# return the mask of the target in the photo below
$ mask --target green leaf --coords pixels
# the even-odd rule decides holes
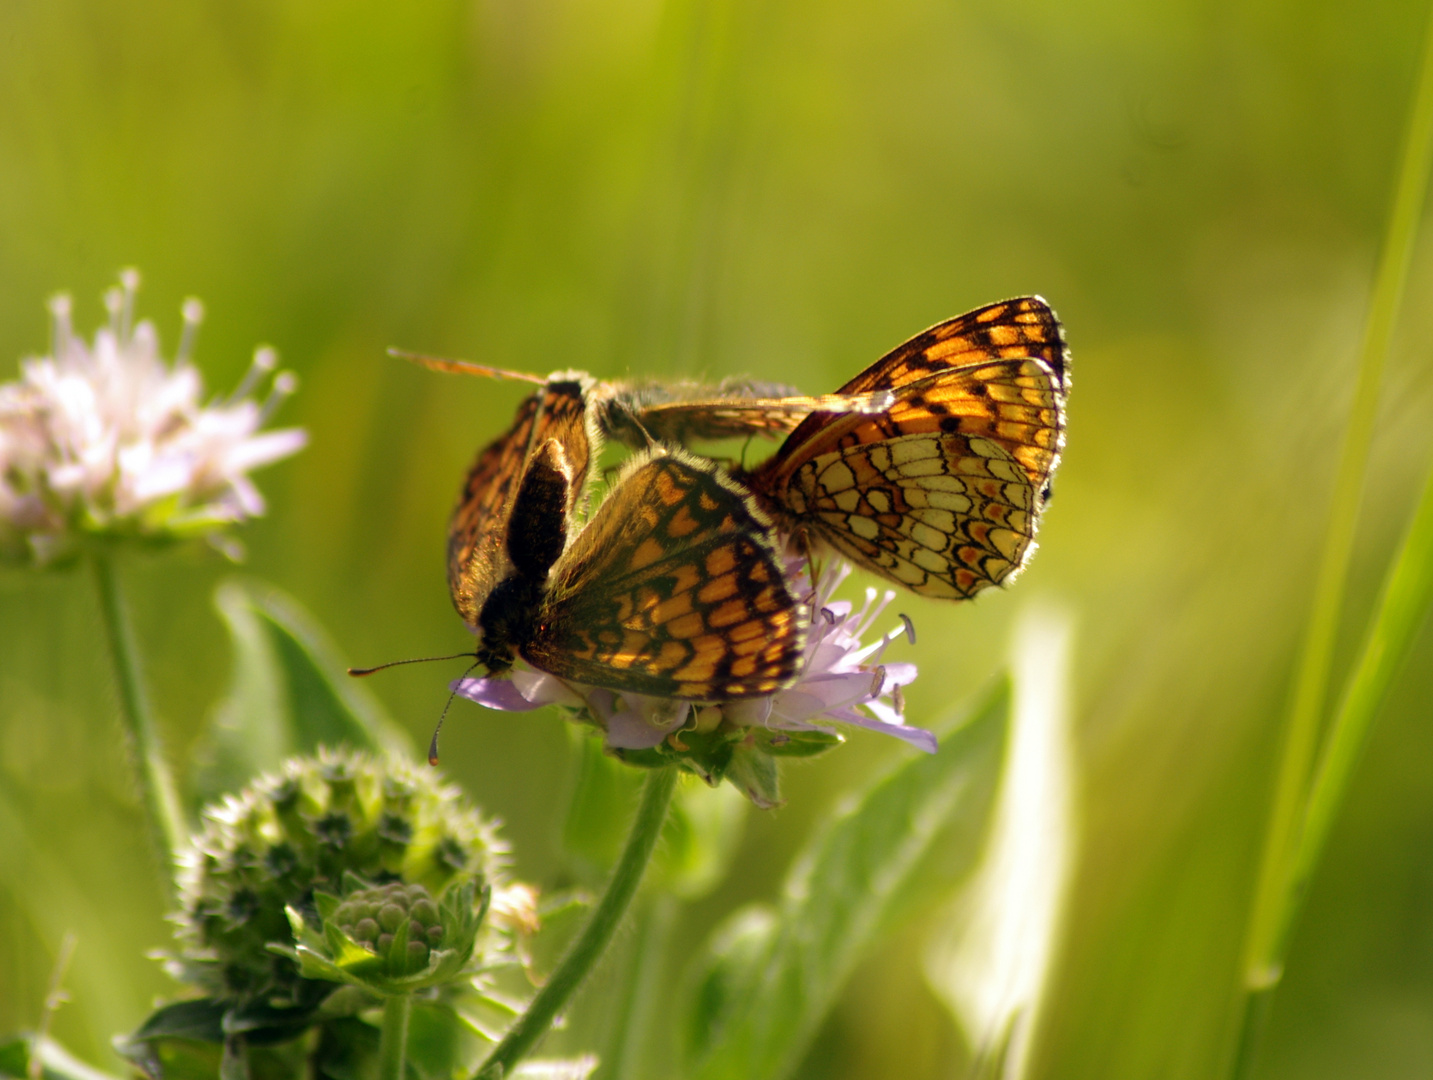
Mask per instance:
[[[695,987],[688,1016],[689,1028],[685,1033],[690,1058],[701,1059],[713,1050],[710,1040],[720,1026],[716,1019],[732,1015],[739,1006],[739,995],[747,991],[750,972],[771,953],[778,929],[776,913],[767,905],[755,904],[738,910],[723,922],[708,945],[704,969]]]
[[[314,1056],[318,1075],[333,1080],[378,1080],[380,1033],[376,1027],[355,1017],[332,1020],[323,1025],[318,1049]]]
[[[592,1075],[599,1063],[597,1057],[590,1055],[585,1055],[579,1058],[565,1059],[529,1059],[519,1063],[512,1073],[513,1080],[585,1080]]]
[[[423,1080],[449,1080],[456,1076],[470,1076],[475,1073],[491,1044],[476,1033],[472,1027],[450,1006],[436,1002],[414,1001],[410,1015],[407,1057],[409,1067]]]
[[[726,778],[759,809],[773,809],[783,802],[780,792],[777,760],[768,753],[754,745],[741,745],[734,750],[726,772]]]
[[[45,1038],[40,1043],[38,1055],[40,1060],[42,1080],[118,1080],[114,1076],[78,1059],[53,1039]],[[17,1037],[0,1043],[0,1076],[23,1078],[28,1077],[33,1043],[29,1037]]]
[[[771,1080],[790,1074],[850,972],[901,903],[930,847],[955,819],[987,818],[992,804],[1008,723],[1011,687],[1003,679],[977,701],[968,720],[948,735],[936,755],[921,755],[904,762],[839,811],[812,842],[792,870],[774,920],[768,927],[748,915],[748,925],[720,934],[684,1027],[691,1034],[686,1075],[708,1080]]]
[[[346,674],[346,667],[327,636],[297,602],[269,586],[254,582],[230,581],[216,589],[215,604],[230,633],[235,655],[229,689],[216,707],[197,757],[198,764],[191,788],[201,803],[237,789],[258,772],[274,770],[286,757],[327,745],[348,744],[362,749],[412,753],[406,736],[367,689]]]
[[[160,1039],[180,1038],[203,1042],[222,1043],[225,1037],[224,1016],[227,1009],[226,1004],[216,999],[203,999],[177,1002],[160,1008],[146,1019],[139,1029],[127,1037],[129,1041],[149,1041]]]

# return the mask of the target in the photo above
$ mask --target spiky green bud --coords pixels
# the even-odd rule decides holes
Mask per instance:
[[[430,953],[438,946],[452,952],[452,938],[432,939],[434,896],[457,897],[465,885],[470,900],[503,887],[506,851],[494,825],[479,814],[456,787],[443,783],[436,773],[393,758],[376,759],[353,751],[321,751],[318,757],[298,757],[286,762],[279,774],[260,777],[239,794],[205,810],[205,824],[185,858],[178,929],[181,951],[170,966],[174,974],[221,998],[263,999],[276,1003],[311,1003],[333,989],[331,982],[313,986],[300,970],[294,954],[276,955],[268,945],[289,946],[296,940],[286,908],[316,927],[321,926],[320,897],[327,894],[338,908],[351,904],[339,925],[356,931],[363,920],[343,921],[369,901],[356,899],[345,875],[361,880],[362,888],[382,891],[410,916],[404,942]],[[413,950],[415,970],[423,970],[432,958]],[[415,921],[423,928],[423,942],[410,929]]]

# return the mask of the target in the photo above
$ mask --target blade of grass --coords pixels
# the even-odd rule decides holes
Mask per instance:
[[[1430,473],[1413,521],[1386,580],[1377,609],[1351,679],[1331,727],[1326,749],[1312,785],[1305,822],[1293,868],[1291,891],[1298,897],[1316,866],[1369,730],[1433,603],[1433,473]]]
[[[1278,985],[1289,931],[1296,850],[1300,839],[1329,681],[1333,650],[1339,622],[1377,410],[1380,385],[1395,320],[1403,296],[1433,161],[1433,23],[1430,19],[1387,228],[1360,353],[1358,383],[1342,445],[1329,525],[1294,683],[1274,797],[1242,956],[1241,983],[1245,1007],[1234,1065],[1234,1076],[1246,1076],[1268,1011],[1266,997]]]

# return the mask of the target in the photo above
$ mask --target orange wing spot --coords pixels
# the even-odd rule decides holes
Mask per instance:
[[[679,487],[672,475],[667,472],[658,472],[654,479],[654,486],[658,498],[663,504],[668,506],[675,505],[681,502],[685,496],[685,489]]]
[[[736,678],[745,679],[755,674],[757,670],[757,663],[754,657],[744,657],[732,663],[729,669],[731,675]]]
[[[688,536],[697,530],[700,526],[699,522],[693,517],[685,506],[680,506],[673,515],[667,526],[667,531],[671,537],[680,538]]]
[[[722,546],[711,551],[707,556],[705,563],[707,575],[712,578],[717,578],[732,571],[736,565],[736,554],[730,546]]]
[[[733,596],[738,590],[738,582],[734,573],[730,573],[708,582],[695,593],[698,602],[707,605],[716,604]]]
[[[660,625],[692,612],[691,594],[687,593],[681,593],[657,604],[651,611],[651,617],[653,622]]]
[[[737,598],[726,602],[722,604],[709,614],[707,621],[709,625],[715,628],[725,628],[740,622],[747,617],[749,608],[744,600]]]
[[[664,546],[654,537],[648,537],[633,550],[629,562],[629,570],[639,570],[655,562],[662,557],[665,552]]]
[[[763,621],[753,619],[729,630],[727,635],[728,641],[734,644],[762,636],[768,631]]]
[[[690,639],[703,632],[706,627],[705,621],[700,612],[691,612],[665,624],[664,631],[671,636],[678,639]]]
[[[659,670],[669,670],[685,662],[690,655],[690,651],[684,643],[677,641],[668,641],[663,644],[655,660],[654,666]]]

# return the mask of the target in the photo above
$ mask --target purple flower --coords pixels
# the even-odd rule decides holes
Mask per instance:
[[[867,588],[864,604],[856,611],[850,601],[831,598],[851,569],[838,559],[826,568],[811,590],[805,560],[789,562],[793,592],[806,593],[812,614],[801,671],[794,685],[769,696],[709,704],[652,697],[575,684],[543,672],[519,667],[504,677],[463,678],[452,684],[455,692],[492,709],[522,712],[554,704],[605,730],[608,748],[623,750],[653,749],[681,730],[760,729],[776,733],[817,732],[835,734],[830,722],[845,723],[895,736],[931,754],[938,744],[931,732],[904,724],[901,689],[917,677],[914,663],[880,663],[887,647],[902,635],[915,640],[910,621],[902,615],[900,624],[868,644],[861,644],[896,594]]]

